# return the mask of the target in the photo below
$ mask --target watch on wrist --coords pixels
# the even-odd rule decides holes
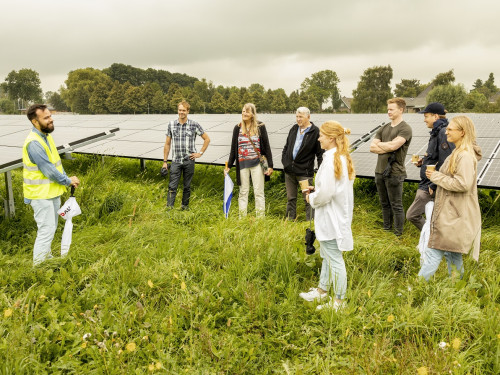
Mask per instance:
[[[199,154],[202,155],[205,153],[202,151],[200,151]]]

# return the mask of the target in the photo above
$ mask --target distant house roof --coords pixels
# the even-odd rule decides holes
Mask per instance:
[[[426,107],[427,101],[426,103],[426,98],[422,98],[416,97],[418,98],[402,98],[404,99],[406,103],[407,111],[410,112],[412,111],[417,112],[421,110]]]
[[[341,99],[345,106],[346,107],[350,110],[351,109],[351,105],[353,98],[349,98],[344,96],[345,97],[341,97]]]
[[[423,91],[418,94],[416,98],[426,98],[429,93],[434,87],[435,86],[433,82],[429,84]]]
[[[405,100],[407,107],[407,112],[417,112],[425,108],[425,107],[427,103],[427,97],[429,93],[434,87],[434,83],[431,83],[421,92],[414,98],[412,97],[404,97],[403,99]]]

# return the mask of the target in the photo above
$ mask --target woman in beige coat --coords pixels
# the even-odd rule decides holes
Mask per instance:
[[[456,148],[443,164],[438,172],[427,169],[426,176],[437,185],[435,203],[431,221],[431,230],[427,248],[423,255],[423,263],[418,275],[423,277],[428,281],[438,268],[443,256],[447,259],[449,275],[453,263],[463,276],[464,269],[463,265],[462,254],[468,254],[473,247],[473,258],[478,261],[481,229],[481,218],[477,192],[477,161],[481,159],[481,149],[477,146],[475,127],[472,121],[466,116],[459,116],[452,119],[446,130],[447,141],[455,144]]]

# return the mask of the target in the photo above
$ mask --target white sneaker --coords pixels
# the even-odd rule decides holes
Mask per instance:
[[[311,288],[310,287],[309,292],[303,292],[299,294],[300,297],[307,301],[311,302],[317,300],[315,301],[320,301],[328,297],[328,295],[325,291],[325,293],[321,293],[318,288]]]
[[[330,298],[329,302],[325,303],[326,304],[319,305],[315,308],[318,310],[321,310],[327,308],[327,309],[330,308],[335,310],[336,311],[337,311],[345,307],[346,305],[346,303],[344,301],[339,303],[338,301],[330,297]]]

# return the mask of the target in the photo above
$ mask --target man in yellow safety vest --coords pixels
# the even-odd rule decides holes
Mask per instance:
[[[40,104],[34,104],[27,110],[27,116],[33,127],[24,143],[23,150],[23,186],[24,200],[26,204],[31,204],[34,212],[34,218],[38,226],[38,230],[33,252],[33,259],[34,265],[38,264],[51,257],[51,243],[57,227],[58,219],[57,211],[60,206],[60,197],[66,190],[67,185],[77,187],[80,182],[76,176],[68,177],[64,171],[58,151],[50,133],[54,131],[54,125],[51,114],[46,105]]]

